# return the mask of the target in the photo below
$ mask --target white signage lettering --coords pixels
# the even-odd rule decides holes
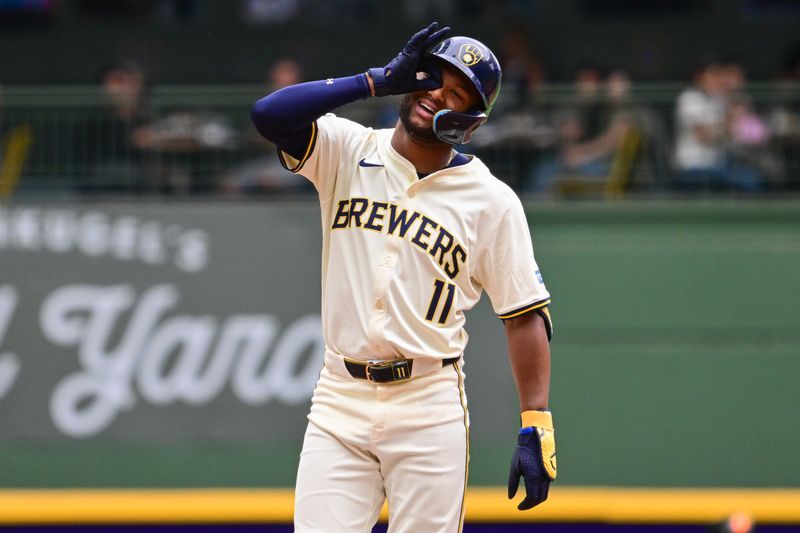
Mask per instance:
[[[20,364],[16,354],[9,352],[4,352],[0,349],[0,400],[8,393],[15,382],[20,370]],[[6,332],[11,321],[18,299],[17,293],[13,286],[0,286],[0,348],[2,347]]]
[[[81,212],[65,209],[48,209],[28,207],[0,208],[0,250],[8,249],[32,252],[46,251],[59,254],[76,252],[91,258],[108,257],[123,261],[135,261],[154,266],[171,264],[183,272],[197,272],[206,268],[210,260],[210,244],[208,235],[199,229],[183,228],[177,225],[165,225],[158,221],[146,220],[127,215],[112,216],[104,212],[91,210]]]
[[[268,315],[234,315],[222,321],[211,315],[192,316],[173,313],[179,298],[178,289],[172,284],[157,285],[145,290],[138,299],[132,286],[125,284],[106,286],[75,284],[56,289],[45,299],[40,310],[40,325],[45,338],[57,346],[76,349],[81,369],[58,382],[51,397],[50,409],[53,422],[63,433],[75,437],[86,437],[98,434],[110,425],[122,411],[133,409],[139,398],[152,405],[168,405],[178,402],[200,406],[216,398],[228,383],[236,396],[245,404],[258,405],[274,399],[286,404],[296,404],[310,397],[321,366],[324,346],[319,315],[304,316],[288,326],[278,339],[278,320]]]

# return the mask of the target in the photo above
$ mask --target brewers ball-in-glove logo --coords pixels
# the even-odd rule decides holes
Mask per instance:
[[[476,46],[472,44],[463,44],[460,48],[459,53],[459,57],[462,63],[469,67],[474,65],[481,61],[484,57],[484,52]]]

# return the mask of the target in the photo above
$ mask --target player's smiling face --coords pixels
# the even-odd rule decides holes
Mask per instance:
[[[441,70],[441,79],[442,85],[439,89],[411,93],[404,96],[400,108],[400,118],[409,135],[416,140],[428,143],[444,143],[435,136],[432,128],[434,114],[443,109],[449,109],[456,112],[468,112],[479,106],[480,98],[477,90],[463,73],[448,63],[439,61],[438,65]]]

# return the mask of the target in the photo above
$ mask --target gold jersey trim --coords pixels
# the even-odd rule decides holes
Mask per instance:
[[[516,317],[535,310],[548,306],[551,302],[550,297],[546,299],[537,301],[516,309],[503,314],[497,314],[498,318],[504,320]]]

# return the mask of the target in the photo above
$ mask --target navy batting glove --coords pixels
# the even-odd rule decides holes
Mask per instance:
[[[438,22],[434,22],[426,28],[414,34],[400,53],[383,68],[371,68],[368,72],[373,81],[376,96],[398,95],[423,90],[432,90],[441,86],[441,81],[435,77],[430,76],[430,70],[429,65],[423,65],[421,60],[425,52],[451,31],[449,27],[439,28]],[[421,71],[425,74],[418,75]]]
[[[526,414],[533,416],[537,425],[522,427],[519,431],[518,442],[511,463],[508,484],[508,498],[513,499],[517,492],[521,476],[524,480],[526,494],[525,498],[518,506],[518,510],[527,510],[543,502],[547,499],[551,481],[556,478],[556,465],[554,433],[552,423],[552,419],[549,412],[529,411],[523,413],[523,425],[525,425]]]

